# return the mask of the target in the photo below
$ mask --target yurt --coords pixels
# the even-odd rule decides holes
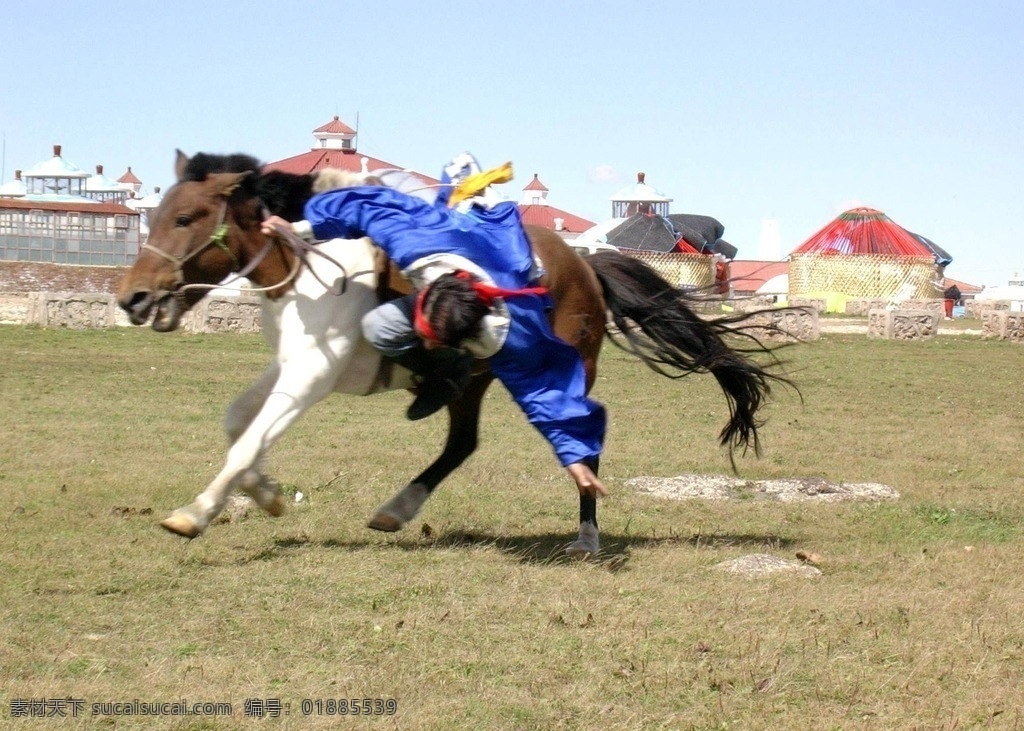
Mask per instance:
[[[826,298],[827,302],[837,298],[879,298],[924,299],[938,297],[935,282],[938,277],[937,266],[943,266],[951,260],[947,255],[925,239],[909,232],[897,224],[882,212],[871,208],[859,207],[844,212],[796,248],[789,256],[789,296]]]
[[[719,278],[716,271],[736,255],[736,249],[720,238],[724,227],[712,217],[670,213],[672,198],[664,195],[646,182],[643,172],[637,174],[637,182],[625,187],[612,197],[612,219],[585,232],[573,244],[592,241],[614,246],[629,255],[640,259],[655,269],[668,281],[680,288],[709,290]]]

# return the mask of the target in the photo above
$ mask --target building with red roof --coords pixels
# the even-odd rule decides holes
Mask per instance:
[[[523,195],[518,205],[524,224],[540,226],[558,232],[565,240],[573,239],[594,226],[593,222],[558,208],[550,205],[547,200],[549,190],[539,179],[539,175],[535,173],[532,180],[523,189]]]
[[[374,172],[381,170],[404,170],[421,179],[428,185],[438,185],[440,180],[409,170],[400,165],[378,158],[359,153],[356,144],[357,131],[342,122],[336,114],[330,122],[313,130],[315,144],[309,151],[287,158],[269,163],[264,166],[265,171],[280,171],[293,174],[304,175],[326,169],[340,169],[356,173]]]
[[[737,296],[747,296],[757,293],[782,294],[788,292],[788,275],[789,265],[788,261],[745,260],[735,259],[729,263],[729,275],[733,293]]]
[[[131,167],[129,166],[124,174],[116,180],[117,182],[129,187],[136,195],[141,190],[142,182],[132,171]]]
[[[342,122],[337,115],[330,122],[313,130],[314,146],[307,152],[266,164],[264,170],[304,175],[328,168],[342,169],[354,173],[371,173],[383,170],[403,170],[422,180],[428,186],[440,185],[439,179],[408,169],[401,165],[361,153],[357,149],[357,131]],[[593,222],[547,204],[548,191],[536,174],[523,190],[523,197],[518,205],[524,224],[541,226],[557,232],[564,238],[571,239],[593,226]]]

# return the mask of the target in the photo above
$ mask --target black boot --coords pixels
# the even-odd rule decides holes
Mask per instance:
[[[411,370],[421,378],[417,388],[416,398],[407,410],[407,419],[418,420],[433,414],[460,396],[470,380],[474,357],[466,352],[450,348],[439,348],[428,350],[422,347],[417,348],[394,359],[399,364]]]

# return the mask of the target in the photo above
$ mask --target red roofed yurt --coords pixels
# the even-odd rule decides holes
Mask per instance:
[[[791,296],[818,297],[840,296],[870,298],[891,298],[899,295],[901,299],[935,298],[935,287],[937,255],[916,237],[898,225],[882,212],[871,208],[861,207],[846,211],[808,239],[790,254],[789,277],[789,292]]]

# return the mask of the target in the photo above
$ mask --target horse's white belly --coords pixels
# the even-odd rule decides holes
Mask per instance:
[[[282,369],[327,368],[334,370],[334,391],[360,395],[391,389],[406,388],[411,384],[406,369],[395,368],[391,385],[385,387],[376,383],[382,357],[362,336],[361,321],[364,315],[377,305],[376,278],[374,271],[374,247],[368,238],[356,240],[336,239],[316,245],[331,260],[313,253],[308,258],[313,271],[304,268],[297,278],[292,291],[276,301],[264,300],[264,331]],[[344,292],[337,296],[324,286],[335,287],[344,283]]]

